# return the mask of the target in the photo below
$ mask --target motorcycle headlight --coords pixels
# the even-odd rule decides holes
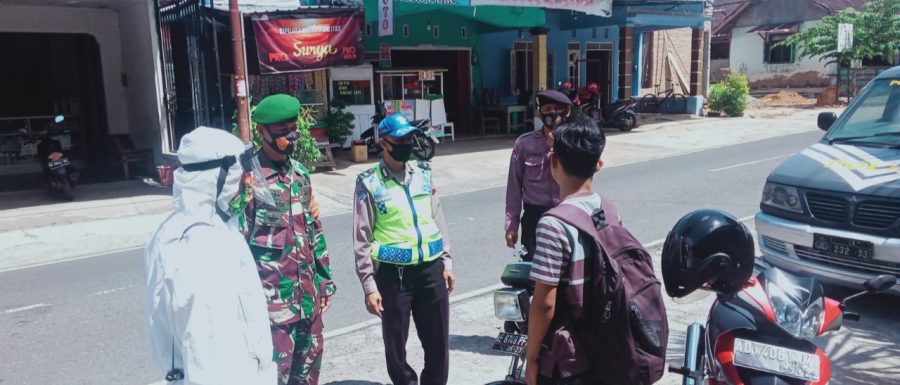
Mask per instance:
[[[820,296],[810,300],[808,306],[803,306],[798,298],[802,298],[802,294],[797,292],[803,289],[786,279],[777,279],[768,281],[767,292],[774,311],[777,325],[792,335],[798,338],[811,338],[818,335],[824,316],[824,299]]]
[[[529,296],[526,290],[520,289],[505,288],[494,291],[494,304],[495,316],[499,319],[507,321],[524,322],[527,318],[530,307]]]
[[[804,212],[800,199],[798,189],[795,187],[786,186],[774,183],[767,182],[764,188],[763,194],[761,202],[765,205],[801,214],[805,213]]]

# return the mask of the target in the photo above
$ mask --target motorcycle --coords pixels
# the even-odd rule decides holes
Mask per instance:
[[[683,376],[683,385],[720,384],[755,384],[814,385],[830,383],[830,364],[826,353],[808,339],[841,329],[843,321],[860,321],[860,315],[845,311],[849,302],[860,296],[884,292],[898,283],[893,275],[880,275],[865,282],[865,291],[850,296],[841,301],[825,297],[822,285],[813,279],[796,276],[757,260],[752,279],[739,291],[730,293],[718,292],[705,326],[695,323],[688,326],[682,367],[669,367],[669,371]]]
[[[534,293],[534,282],[530,279],[530,275],[532,263],[524,261],[520,258],[526,252],[521,247],[513,253],[518,257],[518,261],[508,264],[501,275],[501,282],[506,286],[494,291],[494,306],[495,316],[504,322],[503,330],[495,340],[492,349],[512,356],[508,370],[504,380],[489,383],[486,385],[520,385],[525,383],[525,353],[527,342],[527,320],[530,309],[531,298]]]
[[[411,125],[420,129],[420,131],[413,134],[411,143],[413,146],[413,155],[418,159],[425,161],[431,160],[435,154],[435,150],[436,144],[440,142],[434,133],[434,129],[430,124],[430,119],[422,119],[409,122]],[[376,112],[371,119],[372,125],[360,135],[360,139],[366,143],[369,153],[378,155],[383,150],[379,144],[376,134],[379,125],[386,115],[383,106],[381,102],[376,102]]]
[[[624,132],[627,132],[638,126],[637,115],[635,111],[637,104],[636,99],[630,98],[631,99],[620,100],[602,107],[602,114],[605,118],[604,125],[615,127]]]
[[[38,135],[33,135],[25,140],[26,142],[35,143],[37,148],[37,155],[42,167],[44,178],[44,182],[51,194],[58,194],[69,201],[75,200],[73,190],[78,181],[79,174],[62,151],[62,147],[60,142],[52,137],[53,132],[64,119],[63,115],[59,115],[54,118],[54,122],[48,130]]]

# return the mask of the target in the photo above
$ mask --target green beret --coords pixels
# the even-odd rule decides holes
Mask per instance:
[[[253,119],[256,123],[266,125],[275,124],[287,121],[296,120],[299,114],[300,104],[299,100],[292,96],[285,94],[276,94],[263,98],[256,107],[252,115]]]

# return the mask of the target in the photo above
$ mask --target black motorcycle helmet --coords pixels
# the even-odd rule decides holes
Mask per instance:
[[[753,238],[746,226],[733,216],[720,210],[705,209],[692,212],[681,218],[667,236],[663,249],[661,258],[662,272],[667,293],[670,297],[681,298],[708,284],[710,288],[718,292],[728,292],[737,290],[747,282],[753,273],[755,250]]]

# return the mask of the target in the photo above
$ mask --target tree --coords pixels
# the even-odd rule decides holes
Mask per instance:
[[[857,11],[853,8],[848,8],[836,14],[823,17],[816,25],[793,34],[776,45],[793,45],[799,49],[798,58],[810,58],[818,56],[820,61],[830,64],[845,63],[850,60],[872,59],[880,56],[889,60],[897,53],[900,46],[900,0],[874,0],[864,4],[864,12]],[[843,52],[837,52],[838,24],[853,24],[853,48]],[[850,82],[848,78],[847,94],[855,93],[855,81]],[[838,69],[838,80],[840,80],[840,66],[836,65]],[[855,79],[855,73],[851,73],[851,78]],[[853,85],[853,91],[849,88]]]
[[[900,44],[900,0],[875,0],[865,4],[862,13],[850,7],[836,14],[823,17],[816,25],[797,32],[777,44],[798,46],[798,58],[806,58],[819,57],[821,62],[834,63],[846,60],[871,59],[881,56],[885,58],[893,58],[898,51]],[[844,23],[853,24],[853,48],[844,52],[837,52],[838,25]]]

